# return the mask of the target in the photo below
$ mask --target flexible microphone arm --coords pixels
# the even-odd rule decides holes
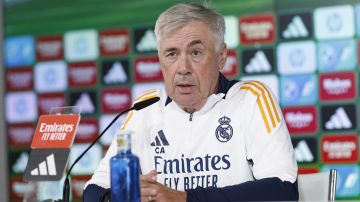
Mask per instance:
[[[74,162],[71,166],[67,173],[64,183],[63,192],[63,202],[69,202],[70,196],[70,189],[69,176],[73,168],[76,164],[87,152],[105,133],[115,122],[120,116],[132,110],[136,110],[137,111],[149,106],[155,103],[161,99],[158,97],[154,97],[149,99],[148,99],[134,104],[134,106],[118,114],[111,122],[101,133],[85,150]]]

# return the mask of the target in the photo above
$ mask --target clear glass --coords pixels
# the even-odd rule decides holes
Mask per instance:
[[[28,185],[31,189],[26,192],[23,199],[23,202],[37,202],[41,201],[52,202],[56,200],[62,199],[62,194],[65,177],[65,174],[60,181],[40,181],[36,182],[32,181],[28,182]]]

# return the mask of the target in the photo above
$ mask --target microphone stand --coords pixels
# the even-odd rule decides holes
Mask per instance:
[[[76,164],[87,152],[105,133],[114,123],[120,116],[132,110],[140,110],[155,103],[161,99],[158,97],[154,97],[146,100],[144,100],[134,104],[133,107],[130,108],[118,114],[111,122],[101,133],[85,150],[74,162],[71,166],[67,173],[64,183],[63,192],[63,199],[57,201],[64,202],[69,202],[70,196],[70,189],[69,176],[71,172],[71,171]]]
[[[119,117],[125,113],[135,109],[135,107],[132,107],[118,114],[111,122],[101,133],[85,150],[74,162],[71,166],[67,173],[64,183],[63,192],[63,202],[69,202],[70,196],[70,189],[69,176],[73,168],[76,164],[87,152],[105,133],[115,122]]]

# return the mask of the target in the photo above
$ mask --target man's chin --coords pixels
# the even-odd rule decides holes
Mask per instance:
[[[182,108],[193,108],[196,104],[195,99],[191,98],[187,98],[181,97],[183,98],[176,98],[172,100],[176,102],[174,103],[176,103]]]

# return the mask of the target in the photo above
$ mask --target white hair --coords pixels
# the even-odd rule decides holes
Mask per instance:
[[[170,33],[175,30],[180,28],[192,21],[200,21],[208,25],[211,31],[215,41],[216,50],[218,50],[223,42],[224,44],[225,24],[224,17],[213,9],[198,4],[192,3],[180,3],[182,4],[177,4],[171,7],[161,14],[158,18],[155,25],[155,32],[156,40],[159,47],[159,42],[161,37]]]

